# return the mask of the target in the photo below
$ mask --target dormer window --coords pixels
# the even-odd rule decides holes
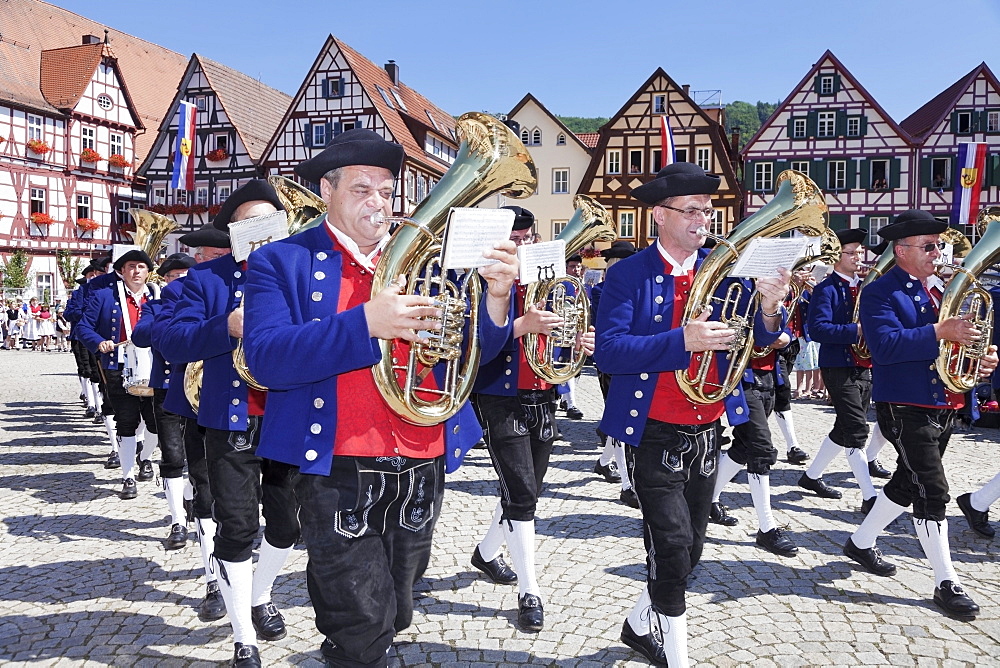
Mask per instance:
[[[666,95],[654,95],[653,102],[653,114],[662,114],[666,113],[666,103],[665,105]]]
[[[395,109],[394,103],[387,92],[381,86],[376,86],[377,89],[385,103],[392,109]]]
[[[834,77],[831,75],[825,75],[820,77],[820,94],[829,95],[834,93]]]
[[[400,108],[404,111],[408,111],[406,106],[402,100],[398,92],[394,88],[391,92],[394,99]]]
[[[526,145],[530,145],[530,134],[527,128],[521,130],[520,137],[522,144]]]
[[[542,135],[541,130],[536,128],[532,133],[532,145],[541,145],[542,141]]]
[[[566,144],[566,138],[565,134],[561,133],[557,136],[557,140],[556,144],[559,146],[562,146]]]

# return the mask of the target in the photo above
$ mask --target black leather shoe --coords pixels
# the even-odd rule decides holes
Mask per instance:
[[[869,572],[876,575],[885,577],[894,575],[896,571],[895,565],[889,562],[884,559],[880,550],[876,547],[865,549],[861,549],[854,544],[852,539],[849,538],[843,549],[844,555],[860,564]]]
[[[165,541],[165,550],[174,550],[184,548],[187,543],[187,528],[179,523],[177,524],[173,524]]]
[[[960,585],[950,580],[944,580],[940,586],[935,588],[933,599],[935,603],[949,615],[962,619],[971,620],[979,614],[980,608],[968,595]]]
[[[209,622],[219,620],[226,616],[226,607],[217,582],[213,581],[208,583],[207,588],[206,595],[199,605],[198,610],[198,617],[201,622]]]
[[[602,465],[599,460],[595,465],[594,469],[594,473],[603,476],[606,482],[613,483],[621,483],[621,476],[614,461],[610,462],[606,465]]]
[[[117,452],[111,452],[108,457],[104,465],[104,469],[115,469],[120,468],[120,461],[119,456]]]
[[[726,506],[716,502],[711,504],[709,520],[712,523],[724,526],[734,526],[738,524],[738,520],[728,514]]]
[[[757,545],[778,556],[793,556],[797,554],[798,549],[786,534],[782,528],[776,527],[766,533],[758,530],[756,537],[756,541]]]
[[[81,392],[79,396],[80,400],[85,402],[87,400],[87,396],[85,393]],[[5,350],[9,348],[3,347],[4,351]]]
[[[794,446],[787,451],[786,456],[787,462],[794,465],[800,465],[806,462],[810,457],[810,455],[797,446]]]
[[[230,666],[234,668],[257,668],[262,666],[257,647],[252,645],[245,645],[241,643],[234,643],[235,651]]]
[[[662,642],[651,633],[646,635],[640,636],[633,630],[626,619],[623,624],[620,638],[625,645],[642,655],[650,662],[654,665],[663,666],[668,666]]]
[[[104,416],[99,413],[93,417],[93,424],[95,425],[99,425],[104,424]]]
[[[516,584],[518,580],[516,573],[507,565],[501,555],[490,561],[484,560],[477,545],[471,559],[471,564],[476,568],[483,572],[490,579],[497,584],[507,585]]]
[[[94,418],[97,414],[96,408],[92,407],[88,407],[85,412],[85,418]]]
[[[892,474],[889,470],[882,466],[878,458],[868,462],[869,472],[871,477],[876,478],[887,479],[891,478]]]
[[[526,594],[519,598],[519,604],[518,625],[521,630],[532,632],[537,632],[543,629],[544,619],[543,608],[541,599],[536,595],[530,594]]]
[[[995,531],[988,521],[988,511],[980,511],[971,506],[971,495],[967,493],[957,497],[956,502],[963,513],[971,529],[983,537],[992,538],[995,536]]]
[[[798,485],[803,488],[814,492],[818,496],[822,498],[833,499],[838,499],[842,498],[842,493],[828,486],[821,478],[813,479],[804,473],[798,481]]]
[[[868,499],[864,499],[861,505],[861,510],[864,515],[867,516],[873,507],[878,496],[874,496]]]
[[[622,490],[619,497],[621,502],[630,507],[636,509],[640,508],[639,502],[636,494],[632,488]]]
[[[566,409],[566,418],[573,420],[579,420],[585,418],[583,413],[578,407],[572,406]]]
[[[132,479],[126,479],[123,483],[122,489],[120,493],[120,498],[124,500],[133,499],[137,497],[137,490],[135,481]]]
[[[144,460],[139,463],[139,471],[136,477],[136,481],[149,481],[155,478],[152,464],[150,460]]]
[[[287,633],[283,617],[271,601],[264,604],[251,607],[251,620],[256,632],[258,640],[275,641],[286,637]]]

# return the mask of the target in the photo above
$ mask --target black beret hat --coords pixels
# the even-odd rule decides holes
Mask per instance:
[[[582,263],[583,259],[581,255],[579,254],[574,254],[567,258],[567,262],[573,262]]]
[[[391,171],[394,177],[398,175],[402,165],[404,154],[402,146],[396,143],[387,141],[374,131],[361,128],[356,128],[337,135],[330,141],[321,153],[297,165],[294,169],[295,173],[313,183],[318,184],[324,175],[331,170],[341,167],[355,165],[364,165],[382,167]]]
[[[534,214],[530,211],[522,207],[513,205],[503,207],[501,208],[513,211],[515,213],[515,217],[513,225],[513,230],[523,230],[531,228],[535,222]]]
[[[678,162],[668,165],[659,171],[654,179],[632,190],[631,196],[647,204],[655,204],[668,197],[688,195],[713,194],[718,190],[721,182],[721,177],[713,174],[708,174],[699,166],[692,163]]]
[[[229,248],[231,244],[228,232],[218,228],[213,223],[206,225],[195,231],[187,233],[179,237],[178,241],[182,244],[191,248],[205,247],[222,248]]]
[[[246,202],[261,201],[271,202],[279,211],[284,209],[274,189],[267,180],[259,179],[254,179],[245,184],[232,193],[221,206],[212,223],[215,227],[223,231],[227,231],[233,215],[238,207]],[[228,241],[224,246],[229,246]]]
[[[121,271],[126,262],[136,261],[145,263],[151,272],[153,269],[153,263],[146,252],[140,249],[133,249],[124,254],[115,261],[113,267],[115,271]]]
[[[157,268],[156,273],[163,277],[171,271],[178,269],[187,269],[193,267],[196,263],[195,259],[185,253],[176,253],[171,255]]]
[[[898,215],[891,224],[879,230],[878,235],[886,240],[891,241],[914,236],[940,234],[948,228],[948,224],[934,218],[929,212],[913,209],[909,209]]]
[[[606,259],[619,258],[625,258],[629,257],[637,252],[633,243],[628,241],[615,241],[610,248],[601,251],[601,255]]]
[[[836,230],[836,235],[842,246],[852,243],[862,243],[866,238],[868,234],[868,230],[861,228],[852,228],[848,229]]]
[[[869,246],[868,249],[873,253],[877,255],[884,253],[887,248],[889,243],[887,240],[883,240],[878,244],[873,246]]]

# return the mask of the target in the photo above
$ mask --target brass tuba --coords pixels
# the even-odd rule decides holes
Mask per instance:
[[[545,345],[539,348],[537,333],[529,333],[524,336],[523,346],[528,364],[539,377],[553,384],[563,383],[579,374],[587,358],[576,346],[577,335],[586,333],[590,326],[591,305],[582,280],[568,275],[561,278],[537,281],[530,284],[526,289],[525,306],[544,301],[553,313],[561,316],[561,322],[546,338]],[[574,200],[575,214],[556,239],[566,241],[566,257],[573,255],[585,246],[595,241],[611,242],[618,238],[610,215],[603,205],[587,195],[575,195]],[[560,360],[560,350],[569,357]]]
[[[141,248],[155,263],[163,248],[164,239],[178,227],[177,223],[168,217],[145,209],[131,208],[128,212],[133,219],[136,229],[128,232],[133,239],[133,243]]]
[[[745,310],[741,314],[739,303],[745,297],[743,285],[737,282],[729,284],[723,297],[715,295],[748,242],[757,237],[774,237],[795,230],[807,236],[830,238],[823,231],[828,228],[828,209],[822,192],[811,179],[796,170],[785,170],[776,178],[778,190],[774,198],[754,214],[740,223],[727,238],[708,234],[719,242],[704,260],[694,278],[681,321],[685,325],[695,319],[707,308],[718,309],[721,321],[737,333],[726,354],[729,364],[725,376],[714,382],[708,378],[715,351],[702,352],[698,366],[693,370],[677,370],[675,374],[681,391],[694,403],[709,404],[720,400],[737,388],[752,352],[752,329],[759,298],[756,293],[749,296]]]
[[[964,393],[973,389],[980,382],[979,375],[981,359],[987,352],[992,342],[993,316],[993,306],[991,293],[979,280],[980,275],[989,270],[1000,260],[1000,207],[989,207],[978,213],[977,222],[981,235],[980,239],[965,257],[963,265],[941,264],[955,272],[944,291],[939,311],[939,322],[952,317],[966,317],[981,333],[981,338],[972,344],[963,345],[953,341],[943,340],[939,342],[939,352],[935,365],[943,383],[953,392]],[[944,241],[950,240],[942,234]]]
[[[480,357],[478,334],[479,302],[482,290],[478,275],[470,269],[455,283],[440,269],[443,234],[451,206],[472,206],[497,191],[514,198],[528,197],[538,183],[534,163],[515,133],[493,116],[470,111],[459,118],[455,126],[462,141],[455,162],[429,195],[415,208],[410,217],[393,219],[399,226],[377,263],[373,278],[372,297],[401,275],[407,276],[406,290],[411,294],[435,296],[443,313],[440,331],[428,332],[428,337],[410,345],[408,359],[395,359],[393,353],[394,340],[379,340],[382,360],[372,368],[376,385],[390,408],[408,422],[422,426],[435,425],[457,413],[471,393]],[[443,387],[434,391],[418,388],[424,377],[439,361],[447,364]],[[417,371],[421,364],[425,369],[422,374]]]

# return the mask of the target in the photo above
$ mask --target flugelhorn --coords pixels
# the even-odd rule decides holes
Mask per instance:
[[[582,281],[575,277],[568,276],[533,282],[526,288],[525,307],[544,301],[548,310],[560,316],[561,321],[546,338],[544,346],[539,346],[538,333],[528,333],[523,338],[523,346],[528,364],[537,376],[553,384],[563,383],[579,374],[586,360],[586,355],[577,348],[577,336],[589,331],[591,304]],[[618,239],[612,219],[603,205],[587,195],[575,195],[574,200],[575,213],[556,239],[566,241],[566,258],[575,254],[585,246],[595,241],[610,242]]]
[[[714,403],[732,392],[740,382],[752,352],[752,329],[759,300],[758,294],[746,295],[742,283],[732,281],[722,295],[717,295],[731,268],[750,241],[757,237],[774,237],[795,230],[807,236],[826,236],[823,229],[828,228],[828,209],[822,191],[805,174],[792,170],[785,170],[776,178],[778,190],[774,198],[753,215],[741,222],[728,237],[705,234],[719,242],[702,263],[694,278],[681,320],[682,327],[696,318],[708,307],[720,314],[720,321],[735,331],[736,335],[726,353],[728,364],[725,374],[716,382],[708,377],[716,351],[701,352],[699,364],[693,370],[676,370],[675,374],[680,389],[692,402],[704,404]]]
[[[400,275],[407,276],[406,291],[411,294],[434,297],[443,313],[439,330],[426,332],[427,337],[409,345],[409,353],[403,360],[394,357],[395,340],[379,340],[382,360],[372,368],[376,385],[390,408],[406,421],[419,425],[435,425],[454,415],[470,396],[479,362],[481,349],[478,337],[479,302],[482,294],[481,280],[473,269],[453,281],[441,267],[442,237],[451,207],[472,206],[497,191],[515,199],[527,197],[536,189],[537,178],[533,160],[514,132],[493,116],[470,111],[457,119],[456,129],[461,141],[456,160],[432,191],[414,210],[409,217],[392,219],[399,226],[377,263],[373,278],[372,296],[378,294]],[[447,364],[442,387],[432,390],[419,387],[425,375],[439,363]]]

